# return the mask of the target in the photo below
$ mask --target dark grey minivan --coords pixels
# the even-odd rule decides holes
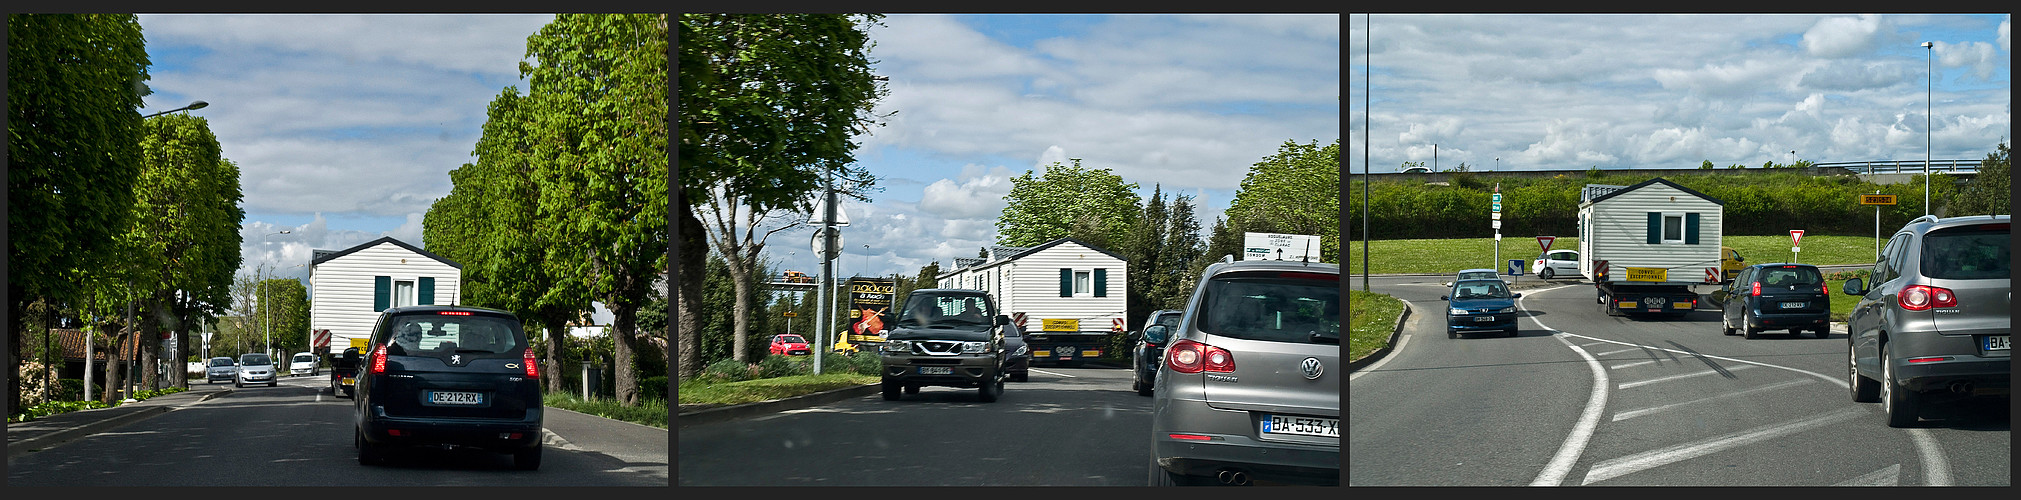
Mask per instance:
[[[355,440],[361,464],[383,464],[391,448],[416,445],[478,448],[512,454],[516,469],[537,470],[541,460],[543,409],[537,360],[517,317],[507,311],[459,306],[411,306],[384,310],[374,327],[371,343],[357,375]]]

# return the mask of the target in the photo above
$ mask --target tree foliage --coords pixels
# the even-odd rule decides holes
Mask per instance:
[[[2011,186],[2011,156],[2009,144],[2000,143],[1995,152],[1988,153],[1982,161],[1974,178],[1949,201],[1946,216],[1974,215],[2012,215]]]
[[[1321,243],[1320,259],[1324,262],[1339,263],[1340,227],[1339,140],[1321,148],[1316,143],[1302,144],[1287,140],[1275,154],[1253,164],[1226,212],[1230,229],[1239,237],[1241,232],[1268,232],[1319,236]]]
[[[1061,237],[1070,237],[1105,248],[1115,248],[1117,243],[1124,241],[1130,229],[1142,215],[1135,183],[1128,183],[1108,169],[1083,168],[1078,158],[1069,166],[1056,162],[1044,168],[1042,175],[1030,170],[1012,180],[1012,189],[1005,197],[1008,204],[995,224],[999,231],[998,243],[1007,246],[1035,246]]]
[[[151,333],[162,330],[178,336],[176,359],[187,358],[190,343],[189,326],[222,313],[229,305],[232,277],[242,263],[240,226],[244,219],[238,165],[221,157],[221,146],[203,118],[180,113],[148,118],[140,145],[144,164],[134,188],[134,212],[128,229],[119,239],[132,267],[127,277],[143,298],[150,321],[143,323],[144,364],[153,354],[160,337]],[[150,377],[147,387],[159,388]],[[179,377],[176,385],[187,387]]]

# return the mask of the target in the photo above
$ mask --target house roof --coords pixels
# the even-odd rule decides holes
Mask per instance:
[[[1600,185],[1587,185],[1582,192],[1582,205],[1598,203],[1607,199],[1654,184],[1660,183],[1708,201],[1718,205],[1724,205],[1723,201],[1660,177],[1656,177],[1646,181],[1625,187]]]
[[[352,253],[384,243],[391,243],[400,247],[459,269],[463,268],[461,264],[442,256],[432,253],[389,236],[387,236],[339,251],[314,250],[311,265],[316,265],[348,255]]]
[[[966,258],[955,258],[956,268],[936,276],[937,279],[973,268],[982,268],[989,267],[1036,253],[1063,243],[1070,242],[1078,244],[1105,255],[1118,259],[1127,263],[1129,259],[1100,247],[1072,238],[1060,238],[1032,247],[1005,247],[995,246],[987,247],[992,251],[1003,251],[1010,254],[999,257],[993,255],[993,260],[984,261],[969,265],[961,265],[965,261],[978,261],[982,259]],[[1017,250],[1014,254],[1010,250]]]
[[[59,345],[64,359],[82,361],[85,357],[86,348],[84,331],[76,329],[50,329],[49,333]],[[107,360],[107,352],[110,345],[100,344],[94,350],[93,360]],[[40,341],[41,337],[40,332],[33,332],[22,337],[23,342]],[[137,349],[139,336],[128,336],[127,346],[131,349]]]

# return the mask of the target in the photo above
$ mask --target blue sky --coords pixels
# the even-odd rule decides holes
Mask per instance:
[[[1273,153],[1287,140],[1328,144],[1340,137],[1340,15],[1023,15],[891,15],[871,31],[876,74],[889,77],[890,92],[877,110],[899,114],[859,139],[858,162],[881,179],[870,203],[845,202],[844,255],[838,259],[838,276],[913,274],[929,262],[974,256],[979,246],[993,242],[1011,178],[1051,163],[1081,157],[1084,168],[1105,168],[1140,186],[1139,197],[1149,197],[1155,184],[1169,197],[1177,191],[1194,196],[1203,229],[1226,208],[1250,165]],[[803,226],[772,235],[766,253],[784,269],[818,272],[809,244],[813,228]]]
[[[2011,20],[2008,15],[1708,14],[1699,15],[1375,14],[1371,44],[1368,15],[1349,14],[1348,162],[1352,172],[1363,172],[1363,128],[1369,128],[1367,154],[1376,171],[1395,171],[1404,161],[1434,162],[1447,169],[1462,163],[1478,168],[1521,170],[1583,170],[1589,168],[1694,168],[1707,159],[1717,166],[1789,162],[1791,157],[1816,162],[1924,159],[1927,140],[1932,159],[1981,159],[2002,141],[2011,141]]]

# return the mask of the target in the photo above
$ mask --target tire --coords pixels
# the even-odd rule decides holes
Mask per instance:
[[[1447,331],[1449,339],[1457,339],[1458,337],[1457,332],[1453,330],[1449,329]]]
[[[907,385],[903,387],[905,394],[917,394],[920,392],[921,386],[915,385]]]
[[[361,431],[354,430],[354,444],[358,451],[358,459],[360,464],[370,466],[383,464],[385,461],[385,456],[381,447],[364,440]]]
[[[1192,477],[1173,473],[1164,469],[1158,465],[1154,456],[1149,465],[1149,485],[1162,487],[1171,486],[1189,486],[1206,484],[1205,479]]]
[[[895,401],[900,399],[900,385],[891,381],[884,381],[881,388],[883,397],[885,401]]]
[[[1880,383],[1882,392],[1881,397],[1889,426],[1898,428],[1911,427],[1917,423],[1921,404],[1920,394],[1903,388],[1895,379],[1892,368],[1892,359],[1888,346],[1883,344],[1881,348],[1881,361],[1883,369],[1883,379]]]
[[[1505,337],[1513,338],[1519,336],[1519,329],[1515,328],[1511,328],[1505,331]]]
[[[1879,402],[1879,383],[1870,378],[1864,377],[1857,372],[1855,352],[1850,338],[1847,343],[1848,349],[1848,381],[1851,395],[1854,402],[1865,403]]]
[[[1554,278],[1554,271],[1548,267],[1544,267],[1539,273],[1540,279],[1546,280],[1550,280]]]
[[[1020,382],[1028,382],[1028,371],[1018,371],[1011,374],[1011,381]]]
[[[1830,326],[1825,327],[1816,329],[1813,330],[1814,337],[1820,339],[1829,338]]]
[[[278,383],[278,382],[277,378],[276,380],[270,381],[268,385],[270,387],[276,387]]]
[[[1723,310],[1721,311],[1721,323],[1720,327],[1722,335],[1731,336],[1736,334],[1735,329],[1730,326]]]
[[[242,379],[236,379],[235,377],[234,383],[235,387],[239,388],[243,388],[244,384]]]
[[[1154,389],[1152,380],[1133,384],[1137,394],[1140,396],[1148,397],[1153,395],[1153,391]]]
[[[980,401],[988,403],[997,401],[1002,393],[1004,388],[1003,381],[1000,375],[992,374],[988,378],[991,380],[982,384],[978,389],[978,394]]]
[[[1744,333],[1744,338],[1751,340],[1758,339],[1761,330],[1757,329],[1752,326],[1747,312],[1743,310],[1742,321],[1739,327]]]
[[[514,468],[520,470],[525,470],[529,471],[538,469],[540,465],[542,456],[542,446],[537,445],[529,449],[515,451],[513,454]]]
[[[346,388],[342,390],[343,395],[348,398],[354,398],[355,400],[354,393],[354,389],[350,388]]]

